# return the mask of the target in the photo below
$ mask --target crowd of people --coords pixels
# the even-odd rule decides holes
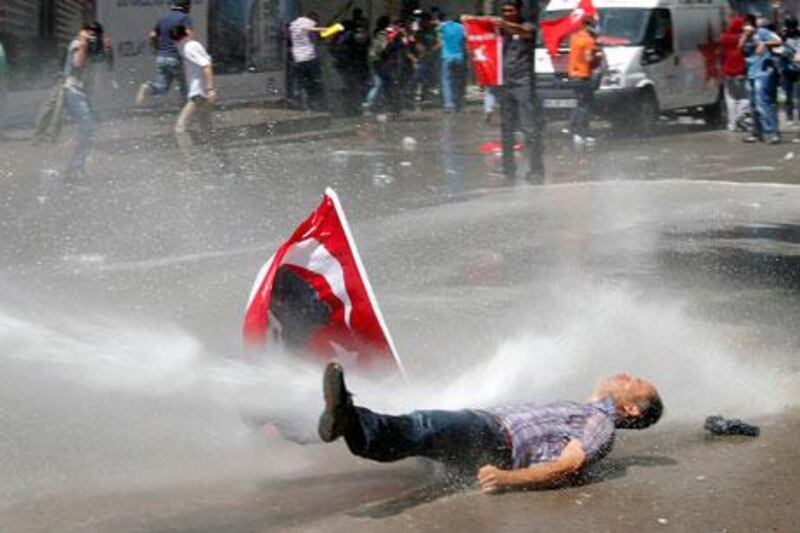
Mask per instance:
[[[473,17],[459,14],[449,17],[439,9],[415,10],[402,18],[379,17],[372,26],[360,8],[353,9],[348,19],[327,25],[312,11],[288,23],[287,101],[295,108],[319,111],[339,111],[351,117],[370,112],[385,120],[426,103],[438,103],[446,114],[461,111],[470,70],[465,23]],[[762,15],[733,16],[718,40],[729,131],[744,131],[743,141],[776,144],[782,142],[778,118],[778,91],[784,93],[786,117],[790,124],[800,119],[797,97],[800,75],[800,26],[795,16],[788,16],[778,26]],[[489,120],[499,102],[503,171],[510,180],[516,178],[515,135],[521,131],[528,154],[527,179],[534,184],[543,182],[543,143],[544,115],[537,97],[534,76],[535,41],[538,28],[524,18],[519,0],[503,0],[500,15],[490,19],[502,37],[502,86],[484,88],[484,109]],[[156,21],[148,37],[155,54],[155,79],[141,83],[134,102],[138,105],[167,92],[176,82],[185,101],[174,126],[179,145],[190,159],[194,138],[210,139],[212,130],[211,111],[217,99],[211,56],[192,35],[191,0],[171,0],[169,11]],[[99,22],[82,27],[68,48],[61,81],[38,119],[35,140],[54,139],[60,129],[62,112],[70,116],[76,127],[75,147],[66,172],[67,179],[82,177],[92,144],[94,121],[90,104],[92,69],[103,62],[113,67],[112,47]],[[570,34],[566,76],[578,100],[566,129],[576,150],[594,142],[588,123],[594,112],[594,96],[604,59],[595,16],[584,16],[579,29]],[[331,65],[341,81],[339,98],[332,98],[323,78],[323,52],[330,55]],[[211,145],[207,153],[220,153],[216,165],[226,167],[225,157]],[[199,129],[200,136],[189,135],[189,129]]]
[[[444,111],[455,112],[462,108],[467,74],[465,45],[466,39],[465,30],[458,17],[448,19],[445,13],[436,8],[429,10],[416,9],[409,17],[394,20],[387,16],[378,17],[372,30],[361,8],[354,8],[349,19],[330,26],[321,26],[319,14],[310,12],[292,21],[288,27],[291,66],[289,70],[288,97],[294,107],[315,110],[330,110],[330,99],[322,80],[320,43],[325,40],[335,70],[341,81],[341,110],[345,115],[354,116],[366,111],[378,114],[397,114],[434,100],[439,94]]]
[[[755,15],[733,16],[720,38],[725,98],[729,131],[740,131],[745,133],[744,142],[750,143],[763,142],[774,144],[782,142],[778,117],[778,103],[779,89],[783,90],[787,123],[791,124],[800,118],[800,109],[797,104],[797,83],[800,72],[800,29],[796,16],[787,16],[778,29],[767,17]],[[800,142],[800,137],[796,137],[792,142]]]

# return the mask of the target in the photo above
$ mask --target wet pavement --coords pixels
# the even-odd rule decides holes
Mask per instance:
[[[800,434],[798,395],[800,236],[797,145],[744,145],[738,136],[683,122],[666,122],[652,138],[636,139],[600,131],[597,145],[589,152],[573,153],[555,127],[548,139],[546,185],[511,183],[497,173],[499,160],[479,147],[497,140],[498,131],[474,111],[446,119],[428,110],[392,123],[348,122],[339,136],[283,144],[261,143],[259,138],[225,138],[225,149],[233,169],[189,165],[170,147],[99,145],[85,183],[64,184],[59,172],[68,146],[34,148],[23,142],[0,142],[1,205],[0,356],[0,530],[118,531],[417,530],[665,530],[738,531],[794,529],[799,456],[791,444]],[[598,376],[622,369],[644,374],[659,384],[668,410],[662,423],[649,431],[626,433],[582,487],[487,497],[470,488],[443,488],[427,466],[411,461],[381,466],[350,457],[342,444],[291,445],[275,435],[251,435],[237,416],[241,403],[269,405],[311,425],[320,404],[318,371],[310,369],[239,369],[241,316],[251,282],[261,263],[317,203],[325,186],[332,186],[342,199],[370,277],[412,382],[410,386],[379,387],[356,381],[357,401],[391,410],[489,405],[514,400],[581,399]],[[706,415],[748,417],[763,427],[760,438],[706,438],[701,427]]]

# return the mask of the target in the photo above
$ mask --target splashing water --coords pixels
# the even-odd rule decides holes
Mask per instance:
[[[412,374],[409,384],[379,382],[355,375],[348,375],[348,384],[364,405],[396,412],[425,407],[454,408],[567,398],[579,400],[587,396],[598,377],[625,370],[652,379],[662,392],[670,417],[700,417],[713,411],[729,410],[750,415],[773,413],[796,402],[795,376],[781,369],[776,359],[738,352],[736,331],[726,326],[707,323],[690,314],[685,303],[644,301],[630,291],[612,286],[579,286],[563,299],[561,312],[552,313],[549,322],[520,320],[518,327],[523,333],[502,342],[491,356],[455,375],[428,379]],[[276,357],[257,367],[207,353],[199,339],[174,326],[135,324],[102,316],[60,317],[56,324],[44,325],[0,310],[0,349],[7,360],[41,365],[38,370],[98,391],[154,397],[164,401],[190,401],[195,405],[213,405],[239,408],[269,418],[294,421],[311,438],[322,403],[319,366],[286,357]],[[438,354],[441,359],[457,360],[458,354]],[[532,330],[531,324],[543,324],[540,331]]]

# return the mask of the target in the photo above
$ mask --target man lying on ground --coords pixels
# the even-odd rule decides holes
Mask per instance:
[[[484,494],[513,488],[547,488],[566,483],[590,464],[604,457],[611,450],[616,429],[643,429],[655,423],[662,415],[663,405],[655,387],[646,380],[623,373],[601,380],[587,403],[561,402],[540,406],[529,404],[487,409],[443,410],[420,410],[399,417],[375,413],[366,408],[354,405],[345,385],[342,367],[336,363],[328,363],[323,380],[325,407],[319,421],[318,431],[322,441],[331,442],[343,435],[352,454],[377,461],[388,462],[415,456],[425,457],[477,473],[477,480]]]

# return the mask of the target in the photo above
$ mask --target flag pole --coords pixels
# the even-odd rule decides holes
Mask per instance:
[[[399,357],[393,340],[386,324],[362,262],[361,257],[353,237],[338,196],[332,188],[327,187],[325,191],[325,195],[330,198],[339,217],[348,243],[353,252],[354,261],[359,272],[360,276],[364,283],[367,294],[374,309],[377,319],[386,338],[395,361],[402,376],[407,383],[408,381],[408,376],[400,358]]]

